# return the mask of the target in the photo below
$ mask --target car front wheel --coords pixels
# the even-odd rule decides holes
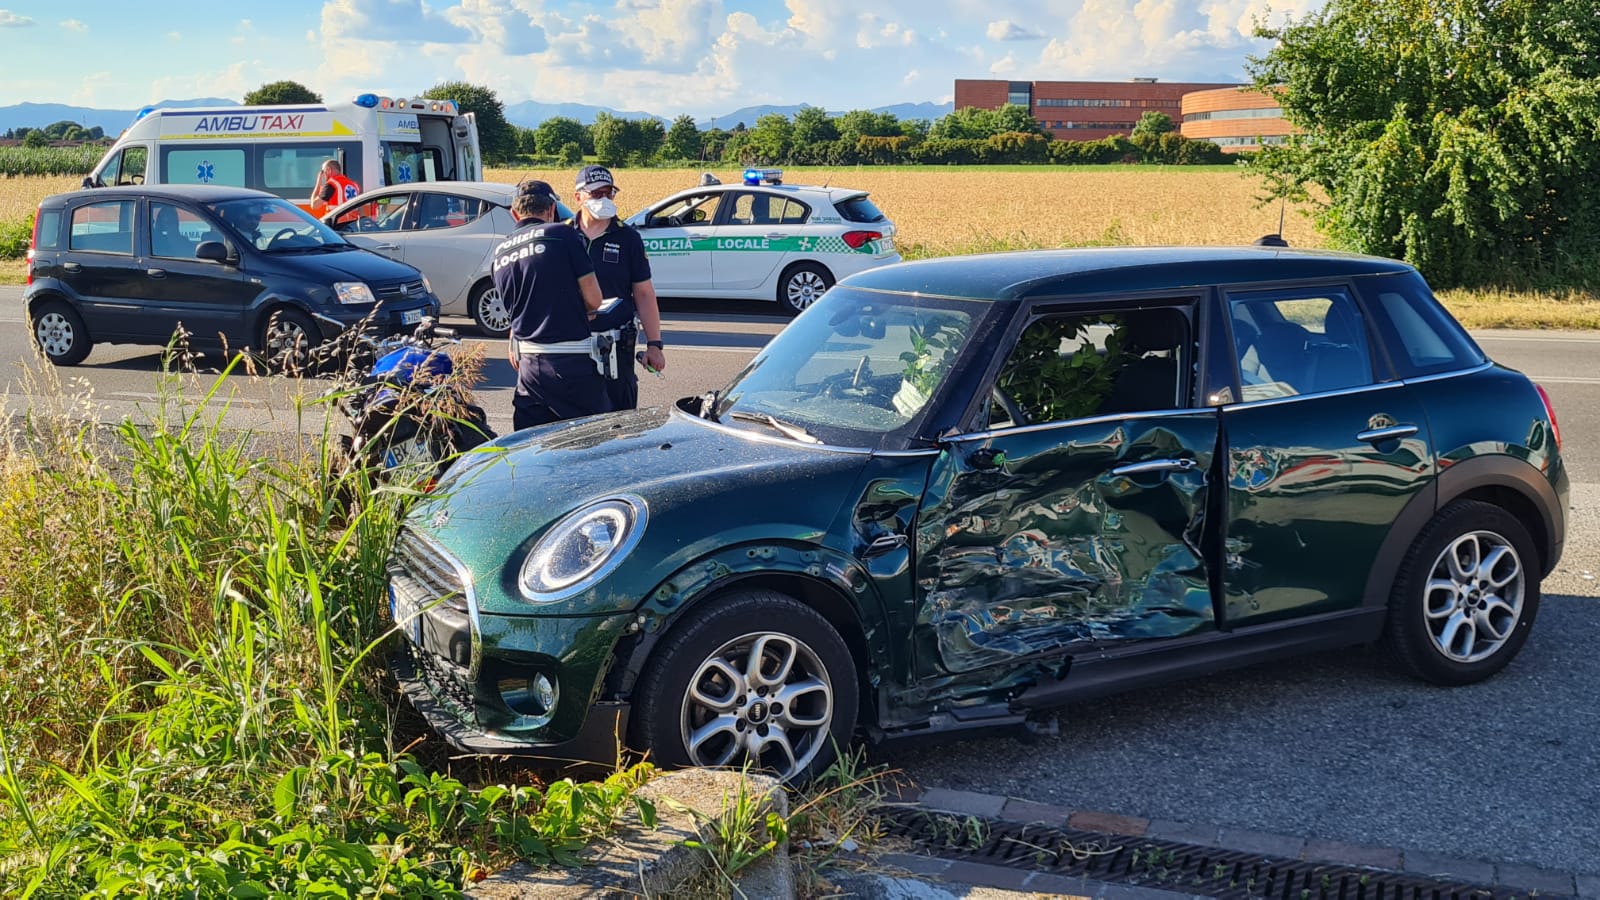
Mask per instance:
[[[1400,664],[1413,675],[1438,684],[1461,685],[1485,679],[1505,667],[1524,645],[1540,604],[1539,557],[1525,527],[1503,508],[1482,501],[1463,500],[1448,505],[1418,535],[1405,559],[1390,598],[1387,640]]]
[[[820,264],[803,261],[792,266],[784,272],[779,284],[777,299],[787,314],[796,315],[805,310],[833,285],[834,280],[830,272]]]
[[[263,330],[262,339],[262,351],[269,371],[286,374],[303,374],[311,368],[313,358],[312,349],[321,342],[321,332],[307,316],[293,309],[278,309],[271,314]]]
[[[663,766],[736,766],[745,763],[770,771],[785,781],[802,781],[823,771],[850,740],[859,706],[856,670],[848,647],[833,626],[816,611],[788,596],[769,590],[742,591],[712,602],[672,630],[657,651],[638,692],[631,725],[631,742]]]
[[[499,291],[490,280],[485,279],[474,287],[469,302],[471,314],[480,330],[487,338],[503,338],[510,331],[511,319]]]
[[[83,361],[91,350],[91,342],[87,329],[78,313],[64,302],[52,301],[41,306],[32,319],[32,335],[34,343],[52,364],[60,366],[73,366]]]

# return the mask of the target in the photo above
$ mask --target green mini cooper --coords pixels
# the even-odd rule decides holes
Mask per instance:
[[[1025,723],[1038,712],[1096,695],[1305,651],[1383,640],[1401,667],[1433,683],[1462,684],[1491,676],[1517,655],[1539,610],[1540,583],[1562,554],[1568,481],[1548,398],[1524,376],[1489,361],[1407,264],[1359,256],[1251,247],[1077,250],[948,258],[877,268],[842,281],[790,324],[724,389],[656,408],[519,431],[463,458],[409,518],[391,561],[392,610],[403,647],[394,668],[410,699],[442,735],[464,750],[563,759],[614,759],[619,741],[669,766],[756,763],[791,779],[817,773],[852,739],[884,740]]]

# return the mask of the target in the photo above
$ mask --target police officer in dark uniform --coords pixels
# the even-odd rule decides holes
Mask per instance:
[[[643,329],[646,339],[642,362],[657,374],[665,369],[664,344],[661,338],[659,309],[643,241],[635,229],[620,222],[615,201],[617,191],[611,171],[603,166],[590,164],[581,170],[575,184],[575,215],[570,222],[584,238],[604,299],[617,298],[616,305],[599,314],[591,323],[603,359],[609,366],[606,389],[615,410],[635,409],[638,405],[638,377],[634,362],[639,329]]]
[[[536,425],[608,411],[610,407],[603,378],[595,360],[588,316],[600,306],[602,296],[581,237],[569,224],[554,222],[556,201],[552,188],[541,180],[520,183],[511,209],[520,227],[496,247],[491,277],[511,316],[509,358],[519,377],[513,401],[513,427],[518,430]]]

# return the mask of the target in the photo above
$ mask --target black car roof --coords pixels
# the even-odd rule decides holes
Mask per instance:
[[[928,259],[871,269],[847,278],[843,284],[860,289],[920,295],[1004,301],[1053,296],[1096,294],[1129,291],[1154,291],[1221,284],[1229,285],[1410,272],[1414,270],[1404,262],[1356,254],[1259,246],[1128,247],[1006,252]]]
[[[242,187],[211,185],[129,185],[123,186],[92,188],[48,196],[41,201],[41,206],[57,206],[82,198],[122,199],[144,197],[181,200],[203,203],[249,198],[277,198],[274,194]]]

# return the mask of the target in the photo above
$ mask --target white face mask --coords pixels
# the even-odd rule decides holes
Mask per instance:
[[[584,204],[585,209],[593,216],[600,219],[608,219],[614,217],[617,213],[617,208],[613,199],[605,197],[587,199]]]

